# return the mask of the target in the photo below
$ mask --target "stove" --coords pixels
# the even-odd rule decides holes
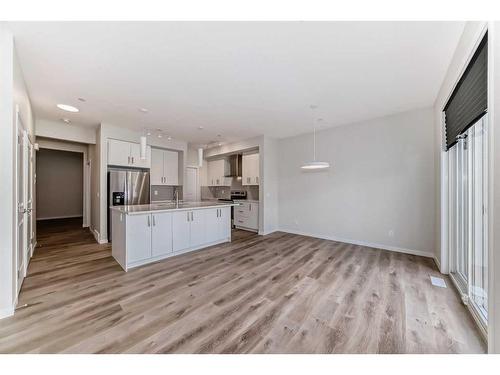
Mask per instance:
[[[230,193],[230,198],[221,198],[217,199],[220,201],[229,202],[234,202],[234,200],[242,200],[247,199],[247,192],[244,190],[232,190]],[[234,206],[232,206],[231,209],[231,226],[233,229],[234,225]]]

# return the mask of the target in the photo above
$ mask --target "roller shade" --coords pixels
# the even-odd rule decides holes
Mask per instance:
[[[487,33],[483,38],[452,94],[445,106],[445,125],[446,151],[457,142],[457,137],[465,131],[487,112]]]

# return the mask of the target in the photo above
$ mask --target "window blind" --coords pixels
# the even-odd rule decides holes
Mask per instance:
[[[486,33],[477,49],[444,108],[445,116],[445,128],[446,150],[453,146],[457,141],[457,137],[463,133],[487,112],[487,48],[487,35]]]

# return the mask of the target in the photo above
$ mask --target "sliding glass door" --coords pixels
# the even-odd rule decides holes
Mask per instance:
[[[453,279],[462,293],[464,301],[469,304],[485,326],[487,322],[487,292],[488,288],[487,277],[487,203],[487,116],[484,116],[458,137],[457,143],[449,149],[448,155],[449,159],[449,233],[450,255],[450,271]]]

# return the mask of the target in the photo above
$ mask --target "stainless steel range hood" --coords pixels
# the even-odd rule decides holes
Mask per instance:
[[[229,174],[224,177],[232,177],[241,178],[242,176],[242,154],[235,154],[230,156],[229,157],[229,161],[230,165]]]

